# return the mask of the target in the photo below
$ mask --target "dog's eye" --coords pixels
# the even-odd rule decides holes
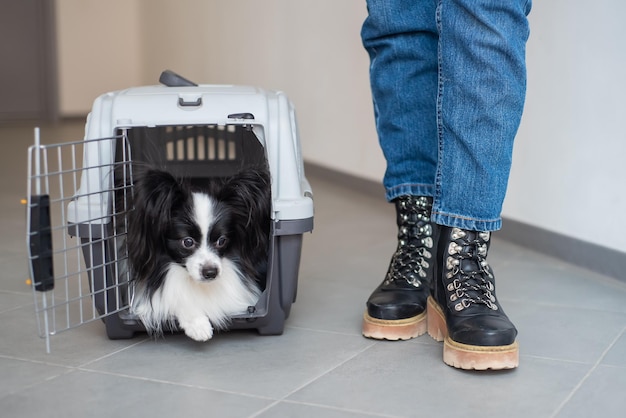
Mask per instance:
[[[216,248],[221,248],[225,246],[227,242],[227,237],[223,235],[219,237],[215,243]]]
[[[195,245],[195,241],[193,238],[189,237],[186,237],[181,240],[181,244],[184,248],[189,249],[194,247]]]

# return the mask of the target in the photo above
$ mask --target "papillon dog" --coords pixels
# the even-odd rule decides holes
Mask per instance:
[[[246,312],[257,303],[265,284],[267,268],[270,227],[271,194],[269,172],[266,167],[247,169],[231,177],[202,179],[202,182],[178,179],[167,171],[144,167],[135,167],[133,184],[133,207],[128,216],[128,264],[134,286],[134,294],[131,301],[131,312],[138,316],[150,334],[162,334],[164,325],[171,329],[181,328],[187,336],[197,341],[206,341],[212,338],[214,330],[226,328],[232,315]]]

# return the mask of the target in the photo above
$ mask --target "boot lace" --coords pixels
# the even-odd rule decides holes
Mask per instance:
[[[446,278],[450,281],[447,285],[450,302],[456,302],[453,307],[457,311],[461,311],[475,304],[482,304],[494,311],[498,310],[494,293],[495,289],[493,273],[486,259],[490,236],[489,232],[468,233],[458,228],[453,228],[451,235],[452,240],[449,245],[446,263]]]
[[[427,269],[431,266],[433,242],[432,235],[433,231],[430,222],[431,203],[429,197],[403,196],[398,199],[397,205],[398,215],[398,246],[392,258],[384,283],[386,285],[402,280],[415,287],[423,286],[422,280],[428,277]]]

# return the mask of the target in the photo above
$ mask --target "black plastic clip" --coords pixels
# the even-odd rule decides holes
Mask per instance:
[[[239,119],[250,120],[254,120],[255,118],[253,114],[248,112],[244,112],[246,113],[236,113],[227,115],[228,119]],[[246,124],[242,126],[248,131],[252,131],[252,125],[250,124],[251,125]]]
[[[230,119],[244,119],[246,120],[255,119],[254,115],[251,113],[236,113],[234,114],[229,114],[227,117]]]
[[[48,195],[32,195],[31,200],[32,204],[30,208],[30,259],[33,275],[32,282],[36,291],[48,291],[54,289],[54,283],[52,237],[50,215],[50,200]]]

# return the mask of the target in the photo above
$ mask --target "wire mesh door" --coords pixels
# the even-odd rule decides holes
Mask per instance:
[[[31,283],[34,295],[39,335],[46,340],[46,350],[50,352],[50,336],[127,309],[130,301],[129,275],[126,269],[127,254],[125,237],[127,232],[126,215],[129,209],[126,203],[132,190],[131,156],[126,133],[114,137],[47,145],[40,144],[36,130],[35,144],[28,149],[27,226],[26,233]]]

